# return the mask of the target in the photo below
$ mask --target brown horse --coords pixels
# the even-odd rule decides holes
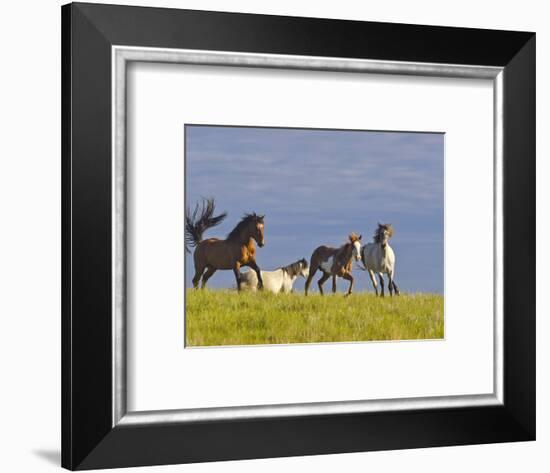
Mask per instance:
[[[200,208],[198,203],[193,213],[188,211],[185,218],[186,248],[189,252],[188,246],[195,246],[194,257],[195,275],[193,279],[193,286],[197,288],[202,275],[201,289],[205,287],[207,280],[218,270],[233,270],[239,291],[241,287],[241,275],[240,268],[246,265],[256,272],[258,280],[258,289],[263,289],[263,283],[260,270],[254,258],[256,250],[254,240],[261,247],[265,245],[264,234],[264,216],[259,216],[254,213],[245,215],[232,231],[228,235],[225,240],[214,238],[202,239],[204,231],[218,224],[225,218],[226,213],[213,217],[215,207],[213,199],[206,199]]]
[[[354,279],[351,273],[352,270],[353,258],[359,261],[361,248],[360,241],[363,236],[353,233],[348,236],[349,242],[338,248],[323,246],[318,247],[312,254],[310,264],[310,272],[305,284],[305,295],[307,296],[312,279],[318,268],[323,272],[323,276],[318,280],[318,285],[321,295],[323,295],[323,285],[326,280],[333,276],[332,292],[336,293],[336,277],[338,276],[350,281],[350,284],[347,295],[351,295],[353,286]]]

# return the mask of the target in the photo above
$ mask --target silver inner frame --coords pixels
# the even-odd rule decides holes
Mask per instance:
[[[503,68],[479,66],[318,57],[149,48],[112,46],[112,196],[112,236],[113,252],[112,271],[113,275],[112,288],[113,337],[112,342],[112,387],[112,425],[141,425],[159,423],[180,423],[321,415],[478,406],[503,405],[503,275],[502,271],[503,243],[503,204],[502,185],[503,137]],[[479,395],[460,395],[395,399],[363,400],[229,407],[183,409],[155,411],[127,411],[126,268],[126,74],[128,63],[132,61],[186,64],[347,72],[483,79],[492,81],[494,94],[494,213],[493,217],[494,239],[494,315],[494,361],[493,392]]]

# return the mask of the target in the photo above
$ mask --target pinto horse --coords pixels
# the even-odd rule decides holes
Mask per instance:
[[[308,263],[305,258],[283,267],[281,267],[273,271],[261,271],[264,283],[264,290],[275,293],[289,293],[293,291],[293,284],[299,276],[307,278],[309,271]],[[257,282],[257,277],[255,271],[247,271],[242,273],[242,289],[256,290]]]
[[[256,249],[254,241],[261,247],[265,246],[264,231],[264,216],[259,216],[254,213],[246,214],[224,240],[216,238],[202,239],[204,233],[207,229],[217,225],[226,217],[226,213],[213,217],[215,204],[213,199],[205,199],[201,206],[197,205],[192,213],[187,209],[185,220],[185,238],[187,252],[190,246],[195,247],[194,256],[195,275],[192,281],[194,288],[197,288],[202,275],[201,289],[205,287],[207,280],[218,270],[233,270],[239,291],[241,287],[241,275],[240,268],[246,265],[256,272],[258,280],[258,289],[263,289],[263,282],[260,269],[257,264],[255,258]]]
[[[323,275],[318,282],[319,291],[323,296],[323,283],[333,275],[333,279],[332,292],[336,293],[336,277],[338,276],[350,281],[350,283],[347,295],[352,293],[354,279],[351,273],[354,258],[359,261],[361,248],[360,241],[363,236],[353,233],[348,236],[349,242],[338,248],[325,246],[321,246],[315,249],[311,257],[310,266],[310,272],[305,284],[305,295],[307,296],[312,279],[318,268],[322,271]]]

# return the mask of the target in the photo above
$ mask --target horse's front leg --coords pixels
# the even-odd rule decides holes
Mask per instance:
[[[337,289],[336,280],[336,275],[333,275],[332,284],[332,292],[335,293],[336,293]]]
[[[248,263],[248,266],[253,270],[254,270],[257,276],[258,281],[257,288],[258,290],[262,290],[264,286],[263,284],[263,280],[261,275],[261,271],[256,262],[252,261]]]
[[[237,290],[240,291],[241,291],[241,278],[240,267],[240,263],[237,262],[233,270],[236,279],[237,285]]]
[[[378,292],[378,285],[373,271],[369,269],[368,273],[369,273],[370,278],[374,288],[377,297],[379,295]]]
[[[379,273],[379,278],[381,289],[381,294],[380,292],[381,297],[384,297],[384,281],[382,273]]]
[[[321,295],[324,295],[323,288],[323,284],[330,278],[330,274],[328,273],[323,272],[323,276],[318,280],[318,284],[319,290]]]

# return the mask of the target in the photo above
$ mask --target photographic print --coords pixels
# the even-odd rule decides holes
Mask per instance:
[[[185,287],[185,347],[416,340],[443,339],[444,335],[444,133],[199,125],[185,125],[185,131]]]

